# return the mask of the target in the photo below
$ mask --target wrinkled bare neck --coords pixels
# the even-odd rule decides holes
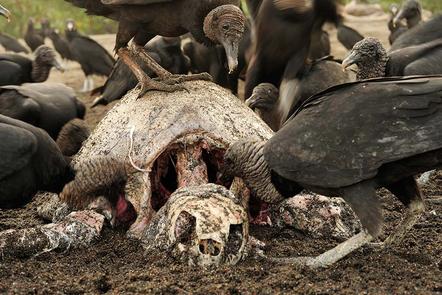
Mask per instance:
[[[419,14],[414,15],[413,17],[407,18],[407,26],[409,29],[412,28],[420,23],[422,19],[422,16]]]
[[[48,79],[51,68],[51,66],[47,64],[37,61],[39,60],[34,60],[32,64],[32,68],[31,77],[33,82],[43,82],[47,80]]]
[[[386,72],[386,68],[388,60],[388,56],[383,56],[378,59],[373,59],[372,61],[363,63],[362,64],[358,64],[357,80],[361,80],[374,78],[381,77],[385,77]]]
[[[264,158],[263,151],[265,142],[253,142],[243,152],[240,162],[236,168],[239,177],[243,179],[245,183],[251,191],[255,193],[257,198],[269,203],[277,203],[283,200],[285,198],[278,193],[271,181],[271,177],[269,168]]]

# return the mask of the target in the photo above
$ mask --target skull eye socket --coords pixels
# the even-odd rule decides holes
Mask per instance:
[[[176,221],[175,226],[175,235],[178,243],[180,243],[189,246],[192,244],[192,240],[193,240],[196,234],[196,218],[187,212],[183,211],[179,215]]]

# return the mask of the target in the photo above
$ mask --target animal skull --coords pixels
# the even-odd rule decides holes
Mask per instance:
[[[236,264],[244,255],[248,239],[248,217],[247,213],[233,193],[221,186],[213,184],[205,184],[200,186],[183,187],[174,192],[166,204],[159,210],[142,238],[143,243],[148,251],[156,249],[169,252],[175,257],[182,260],[186,260],[190,266],[205,266],[225,264]]]

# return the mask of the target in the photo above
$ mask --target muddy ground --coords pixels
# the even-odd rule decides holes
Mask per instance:
[[[427,203],[425,214],[409,233],[402,244],[379,252],[365,246],[328,269],[314,270],[298,269],[291,265],[279,265],[250,258],[233,267],[225,267],[215,270],[201,270],[178,264],[170,258],[160,256],[145,256],[138,242],[127,239],[123,229],[105,229],[102,238],[89,248],[58,253],[48,253],[32,258],[0,258],[0,293],[33,293],[37,294],[60,293],[68,294],[99,293],[132,293],[181,294],[186,293],[209,294],[262,294],[285,293],[316,294],[344,293],[353,294],[442,294],[442,204]],[[339,241],[313,239],[290,229],[280,230],[268,227],[252,227],[252,234],[267,244],[265,251],[268,255],[277,256],[318,254],[334,245]],[[0,230],[29,227],[43,223],[36,215],[37,200],[21,210],[0,210]],[[380,191],[384,208],[385,222],[383,238],[392,231],[404,212],[403,207],[388,192]],[[374,20],[354,19],[348,23],[365,35],[377,36],[387,45],[386,18]],[[62,75],[53,71],[50,80],[63,82],[77,89],[81,88],[83,76],[77,64],[67,63],[69,71]],[[423,190],[425,197],[430,199],[442,196],[442,172],[439,172]],[[112,105],[89,110],[86,119],[92,128]],[[110,49],[113,45],[113,36],[96,36],[98,41]],[[345,50],[334,41],[334,52],[337,57],[343,57]],[[84,95],[78,94],[88,106],[92,99]],[[96,78],[97,85],[103,82],[103,78]]]

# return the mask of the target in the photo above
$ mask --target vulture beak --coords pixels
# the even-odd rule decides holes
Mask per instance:
[[[235,71],[238,65],[238,43],[226,41],[222,43],[226,53],[229,71],[229,75],[230,74]]]
[[[360,56],[358,52],[352,50],[348,56],[342,61],[342,66],[343,70],[344,70],[350,66],[358,62],[360,58]]]
[[[65,70],[65,69],[61,63],[56,59],[54,59],[53,63],[52,61],[52,66],[53,66],[59,71],[63,73]]]
[[[11,14],[9,10],[8,10],[4,7],[0,5],[0,14],[4,16],[6,19],[7,17],[8,22],[9,22],[11,18]]]
[[[257,109],[255,108],[262,109],[270,109],[275,106],[276,102],[270,97],[262,97],[261,95],[253,93],[245,102],[246,105],[253,110]]]
[[[254,94],[252,94],[245,102],[246,105],[253,110],[258,106],[259,106],[259,101],[260,97],[258,95]]]
[[[398,13],[395,16],[392,23],[393,25],[393,27],[397,27],[398,25],[404,17],[404,11],[406,10],[400,9]]]

